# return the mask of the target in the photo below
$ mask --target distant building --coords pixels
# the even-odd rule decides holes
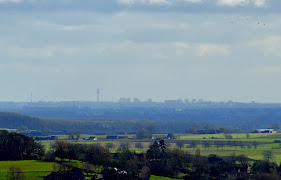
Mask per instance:
[[[128,139],[130,137],[126,136],[118,136],[118,139]]]
[[[42,131],[32,130],[31,131],[27,133],[22,133],[29,136],[44,136],[45,135]]]
[[[49,136],[47,137],[35,137],[36,142],[37,141],[44,140],[55,140],[56,136]]]
[[[140,103],[140,100],[138,98],[134,98],[133,102],[136,103]]]
[[[72,170],[68,172],[66,171],[53,172],[45,177],[44,180],[82,180],[84,179],[84,175],[81,170],[77,168],[73,168]]]
[[[186,104],[190,103],[190,100],[189,99],[185,99],[184,102]]]
[[[152,103],[152,99],[147,99],[146,103],[147,102],[148,103]]]
[[[131,99],[129,98],[121,98],[117,101],[120,103],[130,103],[131,101]]]
[[[192,103],[196,103],[196,99],[192,99]]]
[[[114,135],[112,136],[108,135],[106,138],[107,139],[117,139],[119,137]]]
[[[175,139],[175,138],[174,134],[170,133],[169,133],[166,138],[167,139]]]
[[[251,132],[253,133],[277,133],[277,131],[273,129],[255,129],[255,130]]]
[[[97,140],[97,137],[90,137],[85,140],[92,140],[90,141]]]

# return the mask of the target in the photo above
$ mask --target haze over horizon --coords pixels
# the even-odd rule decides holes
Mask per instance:
[[[1,88],[0,101],[29,101],[32,90],[34,101],[74,101],[78,100],[95,101],[97,87],[101,90],[100,99],[109,101],[113,98],[116,102],[120,97],[136,97],[142,100],[150,98],[157,102],[166,99],[201,99],[213,101],[228,101],[251,102],[249,101],[280,103],[281,99],[281,31],[281,1],[271,0],[105,0],[84,0],[83,3],[72,0],[0,0],[0,76]]]

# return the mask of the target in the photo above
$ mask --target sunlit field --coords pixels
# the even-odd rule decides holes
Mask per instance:
[[[24,160],[20,161],[0,161],[0,168],[1,172],[0,175],[0,179],[6,179],[7,175],[7,171],[9,171],[9,168],[13,166],[15,167],[19,167],[22,171],[24,174],[26,179],[37,180],[37,179],[41,179],[52,172],[54,165],[54,163],[52,162],[48,162],[36,160]]]
[[[247,139],[246,133],[236,133],[231,135],[233,139],[226,139],[223,134],[175,134],[176,139],[172,140],[166,140],[167,147],[171,149],[173,148],[177,148],[177,142],[182,141],[183,143],[182,150],[188,151],[192,154],[194,154],[196,149],[200,149],[202,156],[207,156],[210,154],[216,154],[223,157],[228,156],[234,153],[237,155],[243,154],[254,160],[259,160],[263,159],[262,151],[263,152],[268,150],[273,151],[275,157],[274,160],[276,162],[281,162],[281,147],[279,143],[274,143],[274,140],[281,140],[281,133],[270,134],[260,133],[250,133]],[[131,150],[137,152],[135,153],[145,152],[149,147],[155,140],[153,139],[135,139],[135,135],[128,135],[129,139],[123,139],[107,140],[105,135],[89,135],[83,134],[80,138],[86,138],[91,136],[95,136],[99,139],[95,141],[80,140],[76,141],[70,140],[67,135],[59,135],[58,140],[66,141],[72,143],[95,144],[99,145],[104,146],[109,143],[113,144],[114,148],[109,148],[110,152],[115,152],[119,148],[122,143],[127,143],[127,144]],[[249,146],[245,145],[244,147],[238,146],[230,146],[226,144],[230,141],[241,142],[247,143],[256,142],[260,144],[255,148],[253,145]],[[54,141],[40,141],[45,146],[46,150],[50,149],[54,143]],[[203,146],[203,142],[205,142],[209,140],[212,145],[207,148]],[[165,137],[168,134],[156,134],[152,137],[157,138]],[[135,147],[136,142],[141,142],[144,147],[140,149]],[[215,146],[216,141],[223,141],[225,144],[222,146]],[[194,140],[197,144],[195,148],[189,144]]]

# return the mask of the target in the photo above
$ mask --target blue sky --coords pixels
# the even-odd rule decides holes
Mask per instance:
[[[164,99],[193,98],[199,98],[215,101],[225,101],[230,100],[247,102],[251,101],[264,102],[281,102],[281,30],[281,1],[273,0],[82,0],[0,0],[0,77],[1,87],[0,101],[29,101],[31,90],[35,101],[88,100],[96,100],[96,89],[101,88],[101,100],[116,100],[120,97],[138,97],[142,100],[149,98],[159,102]]]

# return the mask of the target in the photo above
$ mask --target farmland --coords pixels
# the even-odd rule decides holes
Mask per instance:
[[[210,154],[216,154],[223,157],[225,156],[229,156],[234,153],[237,155],[243,154],[254,160],[259,160],[263,159],[262,153],[269,150],[273,152],[275,157],[274,160],[276,162],[281,162],[281,147],[279,143],[274,143],[275,140],[281,140],[281,133],[270,134],[260,133],[252,133],[248,135],[248,138],[246,133],[236,133],[231,135],[233,139],[226,139],[223,134],[175,134],[176,139],[172,140],[166,140],[167,148],[177,148],[177,142],[181,141],[183,143],[182,150],[188,151],[192,154],[194,154],[196,149],[200,148],[201,155],[206,156]],[[132,150],[138,153],[146,151],[149,147],[155,140],[153,139],[136,139],[134,135],[128,135],[128,139],[123,139],[107,140],[105,135],[85,135],[85,134],[80,137],[85,138],[92,136],[96,136],[98,140],[94,141],[81,140],[75,141],[70,140],[67,135],[59,135],[57,140],[61,140],[72,143],[95,144],[103,146],[106,146],[107,143],[113,144],[113,148],[109,148],[111,152],[116,152],[117,148],[125,144]],[[55,141],[40,141],[48,151],[54,142]],[[165,137],[167,134],[154,134],[152,137],[157,138]],[[137,142],[141,142],[143,147],[141,148],[136,148],[135,146]],[[204,142],[209,142],[210,146],[205,148]],[[191,147],[192,142],[196,142],[196,146]],[[218,142],[223,142],[223,145],[217,145]],[[236,142],[236,145],[231,145],[231,142]],[[252,143],[257,143],[256,148]]]
[[[15,167],[19,167],[23,172],[26,178],[26,179],[30,179],[34,180],[41,179],[52,172],[54,165],[54,163],[50,162],[41,161],[37,160],[24,160],[20,161],[0,161],[0,169],[1,171],[0,175],[0,179],[6,179],[7,173],[10,167],[14,166]]]
[[[175,139],[165,141],[168,148],[173,149],[178,148],[178,142],[182,142],[182,150],[190,152],[192,154],[196,154],[196,149],[200,149],[201,156],[208,156],[211,154],[215,154],[224,157],[230,156],[234,154],[239,155],[243,154],[254,161],[263,159],[263,152],[268,150],[273,152],[274,156],[273,162],[281,163],[281,147],[279,143],[274,143],[274,141],[281,139],[281,133],[271,134],[248,134],[241,133],[239,134],[231,134],[232,139],[227,139],[221,134],[175,134]],[[103,135],[95,136],[97,135],[89,135],[83,134],[80,138],[86,138],[92,136],[99,138],[95,141],[79,140],[70,140],[67,135],[58,135],[56,140],[65,141],[69,143],[94,144],[104,146],[108,144],[113,144],[113,148],[109,148],[110,152],[115,152],[120,146],[125,145],[131,150],[138,153],[142,152],[146,152],[149,147],[156,139],[136,139],[134,135],[129,135],[127,139],[117,139],[109,140]],[[54,170],[54,163],[37,160],[24,160],[22,161],[0,161],[0,179],[6,179],[7,172],[11,166],[18,167],[22,170],[27,179],[41,179]],[[45,141],[40,141],[45,147],[47,151],[53,148],[54,140],[49,140]],[[165,137],[167,134],[154,134],[152,137],[157,138]],[[151,176],[151,180],[163,179],[163,177],[155,176]],[[231,146],[228,142],[240,142],[235,146]],[[136,143],[142,143],[142,148],[136,148]],[[204,142],[209,142],[210,146],[208,147],[204,146]],[[224,145],[217,146],[217,142],[223,142]],[[258,141],[258,145],[255,147],[251,144]],[[196,146],[192,146],[193,142],[196,142]],[[79,166],[82,166],[79,161]],[[239,144],[241,141],[243,145]]]

